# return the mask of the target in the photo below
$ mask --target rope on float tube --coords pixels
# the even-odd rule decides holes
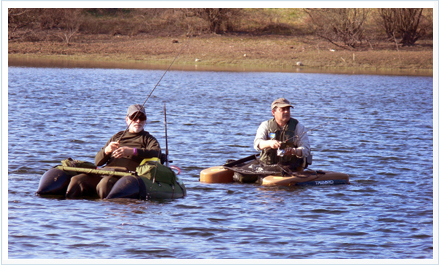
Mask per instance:
[[[189,42],[188,40],[187,43],[182,48],[165,71],[150,93],[143,103],[142,106],[143,107],[161,81],[165,75],[169,70],[183,50],[188,46]],[[133,121],[130,122],[130,123],[122,134],[117,141],[118,142],[120,141],[125,134],[129,128]],[[139,110],[135,113],[134,117],[138,116]]]

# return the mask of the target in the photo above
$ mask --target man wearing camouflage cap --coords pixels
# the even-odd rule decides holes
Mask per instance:
[[[261,151],[260,155],[260,159],[263,163],[268,165],[275,164],[281,164],[288,167],[291,171],[301,170],[305,165],[305,158],[311,154],[308,136],[305,127],[297,120],[291,117],[291,108],[294,108],[286,98],[280,98],[273,101],[271,106],[273,118],[267,121],[261,122],[254,140],[254,147],[257,151]]]

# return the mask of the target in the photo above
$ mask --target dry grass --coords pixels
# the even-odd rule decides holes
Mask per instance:
[[[79,35],[69,46],[64,43],[47,41],[33,42],[9,42],[8,47],[9,55],[23,55],[42,58],[55,57],[64,57],[73,59],[107,61],[135,62],[137,61],[154,64],[169,64],[181,49],[184,49],[175,64],[192,65],[197,61],[197,65],[214,66],[257,66],[269,68],[291,67],[296,66],[298,61],[305,65],[301,68],[331,68],[389,70],[405,69],[410,70],[433,70],[433,55],[432,42],[427,41],[414,47],[397,48],[391,43],[365,45],[365,48],[357,51],[350,51],[335,47],[319,39],[312,37],[261,36],[239,35],[230,36],[214,35],[205,35],[189,38],[183,37],[179,38],[150,36],[146,35],[129,36],[89,35]]]
[[[372,15],[366,26],[368,38],[363,39],[363,43],[354,50],[347,50],[318,38],[310,26],[310,18],[303,9],[291,9],[251,8],[229,10],[229,20],[222,26],[229,34],[207,34],[211,32],[208,21],[201,10],[183,9],[97,9],[85,9],[81,12],[59,9],[32,9],[22,15],[12,16],[9,22],[8,43],[8,54],[15,57],[50,58],[121,62],[140,62],[150,64],[169,64],[183,47],[184,49],[175,65],[190,66],[206,66],[280,68],[297,68],[300,61],[303,69],[342,69],[367,70],[433,70],[433,45],[432,36],[427,35],[425,40],[418,40],[417,45],[410,47],[398,47],[393,43],[382,42],[384,34]],[[71,39],[63,41],[62,36],[68,30],[67,21],[81,26]],[[429,17],[432,11],[427,10],[425,15]],[[21,14],[21,8],[15,14]],[[186,36],[192,36],[189,40]]]

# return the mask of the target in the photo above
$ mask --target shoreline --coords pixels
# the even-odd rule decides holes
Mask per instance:
[[[152,68],[165,69],[175,60],[172,68],[185,70],[246,71],[297,72],[375,74],[412,75],[433,76],[433,48],[431,41],[421,42],[418,46],[398,48],[389,43],[379,43],[372,47],[367,47],[357,50],[350,50],[333,47],[319,39],[308,37],[294,36],[290,37],[282,36],[232,36],[208,35],[189,39],[185,37],[178,38],[149,36],[135,36],[79,35],[76,42],[68,44],[48,41],[32,42],[8,42],[8,61],[10,65],[18,64],[66,66],[76,66],[134,68]]]
[[[278,72],[301,73],[317,73],[340,74],[373,75],[415,76],[424,76],[433,77],[433,69],[412,70],[414,69],[371,69],[349,68],[332,68],[328,67],[324,68],[297,66],[284,67],[274,66],[254,66],[243,64],[232,64],[219,66],[219,65],[179,63],[178,58],[171,67],[169,71],[207,71],[230,72]],[[54,56],[16,55],[8,55],[8,66],[13,67],[37,67],[48,68],[52,67],[59,68],[106,68],[135,69],[164,70],[168,68],[173,59],[169,59],[169,63],[157,62],[126,61],[114,60],[80,59],[69,56]]]

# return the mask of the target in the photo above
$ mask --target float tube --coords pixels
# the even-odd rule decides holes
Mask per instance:
[[[237,160],[229,160],[226,164],[205,169],[200,172],[200,182],[205,183],[230,183],[234,182],[245,183],[257,183],[266,186],[284,186],[288,187],[297,186],[307,186],[347,184],[350,184],[348,175],[344,173],[318,170],[316,171],[309,169],[288,173],[283,172],[277,165],[267,165],[263,166],[258,159],[258,155],[250,155],[252,156]]]
[[[212,167],[202,170],[200,174],[200,182],[205,183],[231,183],[233,182],[233,178],[234,172],[231,170],[227,169],[223,166],[214,166],[216,167]]]
[[[71,177],[81,173],[118,176],[121,177],[115,184],[106,199],[122,198],[141,199],[145,200],[150,199],[168,199],[181,198],[186,196],[186,189],[184,184],[176,175],[172,169],[161,164],[159,158],[144,159],[140,165],[133,172],[123,171],[98,169],[91,163],[73,160],[69,159],[62,161],[62,165],[55,166],[44,173],[40,180],[39,187],[36,193],[39,195],[60,195],[65,196]]]
[[[303,186],[310,185],[314,186],[319,185],[328,185],[345,184],[349,184],[349,176],[343,173],[328,171],[323,171],[319,170],[317,171],[309,170],[305,170],[307,171],[293,173],[293,175],[284,177],[282,176],[267,176],[263,178],[261,184],[264,186],[285,186],[289,187],[294,186]]]

